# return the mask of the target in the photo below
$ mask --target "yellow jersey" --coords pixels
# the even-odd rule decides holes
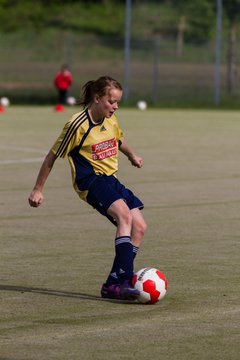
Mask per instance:
[[[109,118],[105,118],[101,123],[97,124],[93,123],[89,114],[88,109],[84,109],[84,110],[74,115],[65,125],[60,135],[51,149],[54,154],[58,157],[64,158],[67,156],[71,167],[73,184],[76,191],[77,191],[81,198],[86,199],[87,191],[97,175],[114,175],[118,169],[118,158],[119,146],[123,137],[123,133],[119,126],[117,117],[113,115]]]

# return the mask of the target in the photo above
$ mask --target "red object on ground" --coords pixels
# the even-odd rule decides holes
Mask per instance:
[[[55,107],[55,112],[63,112],[65,110],[63,105],[61,104],[57,104]]]

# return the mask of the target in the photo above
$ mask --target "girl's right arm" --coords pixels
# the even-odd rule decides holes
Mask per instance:
[[[48,177],[56,159],[57,158],[52,151],[50,151],[45,158],[41,167],[37,178],[36,183],[28,199],[30,206],[35,207],[36,207],[40,206],[43,201],[43,197],[42,190],[45,183]]]

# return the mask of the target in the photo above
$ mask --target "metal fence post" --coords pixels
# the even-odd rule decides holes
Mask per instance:
[[[125,19],[125,33],[124,54],[124,90],[123,99],[125,103],[128,102],[129,96],[129,73],[130,53],[130,47],[131,27],[131,0],[126,0]]]
[[[215,104],[217,107],[220,103],[220,99],[221,79],[221,42],[222,22],[222,0],[216,0],[216,6],[217,10],[216,19],[216,35],[215,56]]]

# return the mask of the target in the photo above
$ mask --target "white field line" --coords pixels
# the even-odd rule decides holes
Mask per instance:
[[[0,145],[0,148],[5,149],[17,151],[28,152],[42,154],[46,154],[47,152],[47,150],[43,150],[34,148],[24,147],[8,146],[4,145]]]
[[[43,161],[43,157],[38,157],[34,158],[30,158],[14,159],[8,159],[0,160],[0,165],[18,164],[23,163],[30,163],[41,162]],[[13,150],[18,152],[22,151],[23,152],[29,152],[34,153],[47,155],[47,150],[42,150],[34,148],[22,147],[18,147],[10,146],[0,145],[0,148],[4,149]]]
[[[43,157],[40,158],[30,158],[11,160],[0,160],[0,165],[19,164],[22,163],[30,163],[41,162],[43,161]]]

